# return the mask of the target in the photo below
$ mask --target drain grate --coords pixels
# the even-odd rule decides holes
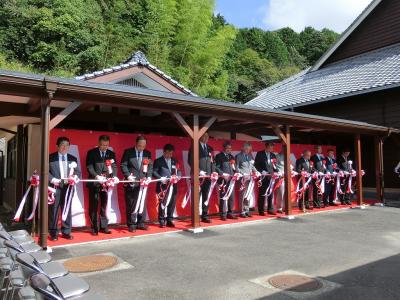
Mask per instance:
[[[73,273],[80,273],[100,271],[114,267],[118,262],[117,257],[108,255],[92,255],[90,256],[85,256],[69,259],[63,262],[64,265],[67,270]]]
[[[294,292],[310,292],[319,290],[323,287],[322,283],[318,280],[314,278],[302,275],[288,274],[283,274],[281,275],[277,275],[269,278],[268,283],[274,287],[282,290]]]

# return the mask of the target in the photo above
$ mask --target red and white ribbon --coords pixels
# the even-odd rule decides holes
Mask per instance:
[[[206,200],[204,203],[205,207],[206,205],[207,207],[210,200],[212,193],[214,190],[214,188],[218,180],[218,173],[214,172],[210,175],[211,183]]]
[[[227,201],[229,199],[231,195],[234,190],[235,184],[242,176],[240,173],[235,173],[232,177],[230,181],[227,189],[224,196],[223,195],[222,200]]]
[[[143,173],[145,173],[145,175],[148,171],[149,160],[148,158],[144,158],[142,162],[143,168]]]
[[[150,180],[146,178],[142,178],[140,181],[140,187],[138,196],[138,200],[137,200],[134,212],[135,214],[135,222],[137,222],[137,218],[138,214],[142,214],[144,210],[144,207],[147,193],[149,182],[150,184]]]
[[[28,196],[31,189],[33,189],[33,209],[35,209],[37,205],[38,199],[38,195],[39,187],[38,189],[39,183],[39,175],[37,175],[36,170],[32,176],[31,176],[30,180],[30,184],[22,199],[14,217],[14,221],[19,222],[21,217],[22,211],[25,205],[27,197]]]
[[[70,210],[71,210],[72,202],[74,195],[76,192],[76,183],[80,182],[79,181],[79,179],[75,174],[74,176],[74,172],[77,167],[77,163],[72,161],[69,165],[70,171],[69,169],[69,174],[68,183],[69,185],[66,192],[64,206],[62,212],[62,221],[66,221],[67,218]]]
[[[163,212],[164,217],[167,217],[167,209],[170,202],[171,201],[174,189],[174,187],[177,183],[179,180],[177,176],[173,174],[169,180],[169,183],[167,189],[168,193],[166,198],[165,200],[165,195],[163,192],[159,200],[161,201],[161,208]]]

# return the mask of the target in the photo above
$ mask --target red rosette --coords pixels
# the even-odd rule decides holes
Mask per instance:
[[[326,164],[326,160],[322,160],[323,164],[325,165]]]
[[[39,184],[39,176],[37,175],[32,175],[32,177],[30,179],[30,185],[34,187],[37,187]]]
[[[149,163],[149,159],[147,158],[143,158],[142,162],[143,166],[143,172],[146,173],[147,173]]]
[[[180,164],[178,163],[175,164],[176,170],[180,170]]]
[[[176,175],[172,175],[170,179],[170,184],[176,184],[178,181],[178,177]]]
[[[228,162],[232,165],[233,164],[235,164],[235,160],[233,159],[232,159]]]
[[[314,166],[314,162],[313,161],[309,161],[310,167],[313,167]]]
[[[271,160],[273,164],[276,164],[277,160],[276,158],[272,158]]]
[[[334,168],[332,169],[337,169],[337,163],[333,163],[332,167]]]

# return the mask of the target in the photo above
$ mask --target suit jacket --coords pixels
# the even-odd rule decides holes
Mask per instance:
[[[334,167],[333,169],[333,164],[336,163],[336,159],[332,158],[331,159],[328,157],[326,157],[326,165],[327,171],[331,173],[335,171]]]
[[[352,159],[348,157],[347,160],[341,155],[338,158],[337,156],[337,160],[336,160],[338,168],[343,171],[350,171],[350,170],[349,166],[348,161]],[[353,162],[352,168],[355,169],[355,166]]]
[[[257,170],[253,164],[251,162],[252,158],[251,154],[248,154],[246,160],[245,153],[243,152],[238,153],[235,158],[236,162],[236,168],[239,173],[244,174],[251,174],[252,172],[256,172]]]
[[[216,166],[216,172],[220,175],[222,175],[224,173],[231,175],[234,175],[235,172],[232,167],[230,163],[231,160],[235,160],[235,159],[232,154],[227,154],[227,155],[223,152],[221,152],[217,154],[215,158]]]
[[[318,155],[321,156],[318,158],[317,154],[314,154],[311,158],[311,162],[312,160],[314,164],[314,168],[319,172],[324,172],[326,171],[323,166],[323,160],[325,160],[325,158],[322,154]]]
[[[157,179],[161,178],[162,177],[170,177],[173,175],[182,176],[182,175],[181,171],[176,169],[176,166],[178,162],[176,158],[171,158],[171,170],[169,169],[166,161],[164,157],[162,156],[161,156],[154,161],[153,170],[153,176]],[[164,190],[167,186],[167,184],[162,184],[161,182],[157,182],[156,189],[156,190],[158,194],[161,190],[161,186]],[[177,189],[175,189],[174,193],[176,193]]]
[[[113,160],[112,167],[112,176],[117,176],[117,166],[114,152],[108,149],[107,149],[105,154],[105,158],[102,158],[100,152],[99,148],[96,147],[88,151],[86,158],[86,166],[90,179],[94,179],[98,175],[102,175],[106,177],[110,177],[107,167],[105,163],[106,160]],[[99,183],[92,183],[88,182],[86,186],[99,186]]]
[[[206,145],[206,150],[202,147],[200,143],[199,144],[199,167],[200,171],[204,171],[205,172],[209,175],[213,172],[215,171],[215,165],[213,157],[213,148],[207,144]],[[189,151],[188,161],[191,166],[192,158],[192,146]]]
[[[142,156],[142,161],[139,166],[139,161],[136,155],[136,148],[129,148],[124,151],[120,167],[123,174],[125,178],[128,178],[131,174],[136,177],[137,180],[148,177],[152,176],[153,163],[151,159],[151,154],[148,150],[144,150]],[[143,159],[149,159],[147,174],[143,174]],[[132,184],[132,186],[138,185],[138,183]]]
[[[59,161],[59,154],[58,152],[54,152],[49,155],[49,185],[54,186],[51,182],[52,179],[62,179],[60,178],[64,176],[61,173]],[[78,162],[76,157],[70,154],[67,154],[67,166],[68,168],[67,173],[69,176],[69,164],[72,162],[76,162],[78,166],[74,170],[74,175],[81,176],[81,171],[79,167]],[[61,180],[60,187],[61,188],[63,188],[66,183],[62,181]]]
[[[261,172],[265,171],[271,174],[275,171],[277,171],[276,167],[275,169],[272,163],[272,159],[276,159],[276,155],[272,152],[270,152],[270,160],[268,161],[266,152],[263,150],[258,152],[257,152],[255,160],[255,166],[257,170],[261,173]]]
[[[302,157],[296,160],[296,172],[300,173],[299,174],[303,171],[305,171],[310,173],[314,172],[315,169],[311,167],[309,160],[307,165],[307,163],[306,160]]]

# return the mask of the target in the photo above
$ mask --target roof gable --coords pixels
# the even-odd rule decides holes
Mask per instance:
[[[81,76],[77,76],[76,79],[104,83],[131,85],[130,82],[134,83],[136,87],[143,87],[156,90],[188,95],[197,96],[197,95],[166,74],[148,61],[143,52],[137,51],[131,55],[131,57],[121,64],[117,66],[112,67],[90,73],[85,74]]]

